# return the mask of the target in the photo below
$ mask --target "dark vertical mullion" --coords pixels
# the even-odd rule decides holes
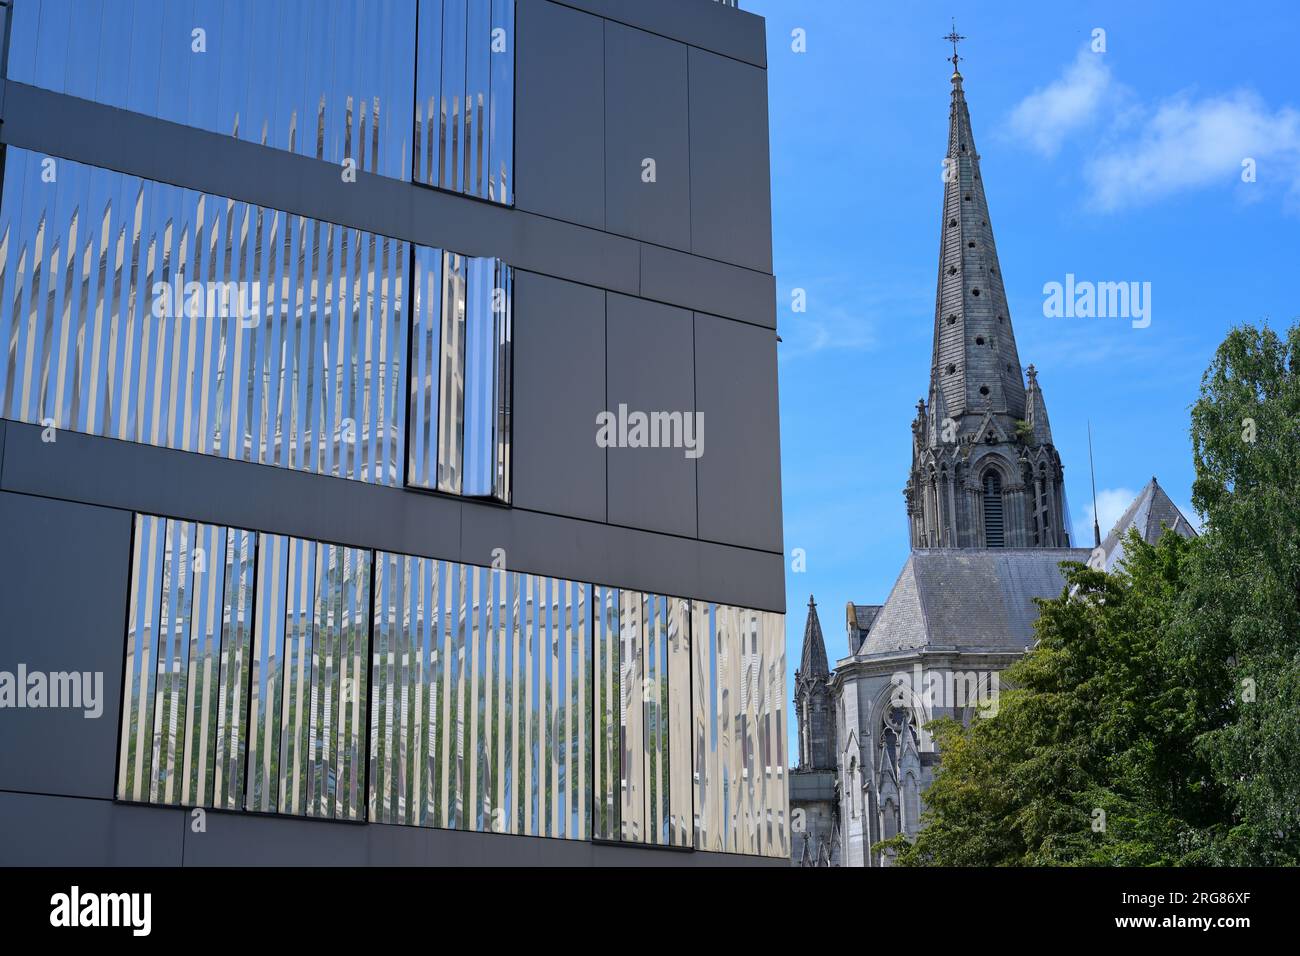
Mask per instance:
[[[114,768],[114,784],[117,799],[126,799],[127,787],[118,788],[119,781],[123,781],[122,772],[122,760],[125,755],[129,764],[129,747],[123,748],[121,744],[127,729],[131,709],[126,694],[128,671],[126,664],[126,644],[124,641],[124,663],[119,684],[118,745]],[[133,559],[137,537],[137,528],[142,516],[133,513],[128,534],[126,598],[123,622],[123,635],[130,635],[130,617],[132,609],[132,579],[138,572]],[[7,65],[8,22],[5,23],[5,50],[0,58],[0,65]],[[4,150],[0,147],[0,165],[2,165]]]

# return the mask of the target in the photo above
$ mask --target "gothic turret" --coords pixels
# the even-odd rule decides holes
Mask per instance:
[[[830,693],[828,682],[830,674],[824,640],[814,600],[810,594],[800,666],[795,675],[795,703],[799,734],[799,767],[803,769],[822,770],[835,768],[836,764]]]
[[[948,145],[944,166],[944,195],[929,395],[919,403],[913,430],[913,464],[905,492],[913,548],[1069,547],[1062,465],[1052,442],[1045,404],[1032,365],[1026,387],[1006,297],[961,75],[954,52]]]

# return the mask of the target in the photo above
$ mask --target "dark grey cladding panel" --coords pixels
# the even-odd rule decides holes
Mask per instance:
[[[381,546],[390,550],[458,561],[461,501],[395,488],[378,487],[340,478],[305,474],[280,468],[60,431],[55,443],[43,444],[39,427],[11,424],[4,470],[0,483],[4,489],[95,503],[145,512],[357,546]]]
[[[343,182],[337,165],[16,83],[6,83],[7,96],[0,138],[6,143],[166,183],[170,183],[470,255],[498,256],[516,266],[634,294],[639,286],[638,242],[488,202],[361,172],[353,183]],[[603,171],[598,170],[593,181],[596,192],[603,192]],[[599,128],[595,135],[597,156],[604,149]]]
[[[66,432],[53,444],[42,443],[39,426],[8,423],[2,489],[347,544],[490,566],[493,547],[507,548],[507,566],[520,571],[725,602],[765,610],[779,610],[783,593],[781,556],[738,548],[717,548],[693,540],[610,526],[596,522],[409,491]],[[604,508],[603,450],[595,449],[595,410],[591,411],[584,447],[601,453],[590,496]],[[579,391],[584,403],[599,409],[604,403],[604,368],[595,364],[595,380]],[[543,478],[554,485],[576,482],[572,462],[564,470]],[[603,358],[603,311],[592,348],[596,359]],[[119,622],[112,649],[120,658],[123,639]],[[519,490],[519,447],[516,443],[516,498]],[[516,422],[521,399],[516,377]],[[555,406],[539,399],[541,413]],[[116,557],[120,567],[127,567],[127,557]]]
[[[663,247],[643,244],[641,248],[641,275],[640,292],[643,297],[728,317],[772,329],[776,328],[775,278],[769,274],[712,261]]]
[[[683,428],[678,436],[696,438],[694,422],[694,368],[692,314],[685,310],[610,293],[607,298],[607,409],[616,414],[623,404],[630,413],[676,412]],[[687,457],[684,447],[609,448],[608,453],[608,520],[615,524],[693,537],[696,533],[696,458]]]
[[[66,867],[161,866],[174,867],[182,865],[183,834],[189,830],[190,819],[188,810],[124,805],[105,800],[0,792],[0,866],[62,866]]]
[[[772,269],[768,110],[765,70],[694,48],[690,50],[690,99],[692,251],[697,254],[770,273]]]
[[[207,811],[204,832],[194,832],[186,809],[122,805],[108,801],[0,792],[0,865],[85,867],[92,866],[362,865],[533,866],[790,866],[783,858],[704,852],[680,852],[570,840],[377,824],[361,825],[325,821]]]
[[[0,714],[0,789],[109,798],[114,791],[132,516],[124,512],[23,495],[0,493],[0,606],[4,617],[0,632],[0,669],[17,676],[21,664],[29,676],[39,672],[47,684],[52,673],[92,675],[89,689],[96,698],[97,717],[86,717],[84,697],[81,708],[5,708]]]
[[[700,564],[701,598],[737,606],[786,614],[784,564],[783,554],[705,542],[701,542],[698,552]],[[776,518],[779,527],[779,512]]]
[[[690,540],[685,538],[573,520],[532,512],[467,508],[464,525],[463,560],[487,564],[494,548],[504,548],[507,567],[518,570],[540,569],[549,575],[594,583],[629,587],[660,594],[680,596],[784,613],[783,559],[780,554]]]
[[[765,22],[762,17],[738,9],[700,0],[652,0],[637,3],[626,0],[554,0],[559,3],[606,17],[613,20],[761,67],[766,67]]]
[[[599,521],[606,520],[606,451],[596,443],[597,417],[605,405],[605,293],[601,290],[521,271],[516,272],[514,295],[513,502],[518,507]]]
[[[516,165],[515,201],[518,208],[597,228],[605,226],[604,179],[604,101],[603,20],[547,0],[521,0],[517,7],[516,90]]]
[[[699,535],[703,539],[779,552],[782,548],[781,498],[776,343],[775,332],[697,312],[695,319],[696,389],[697,406],[704,416],[705,452],[698,461]]]
[[[609,231],[684,250],[690,250],[690,204],[687,66],[687,46],[607,20],[605,27],[605,170],[606,224]],[[653,160],[653,182],[647,182],[646,159]]]
[[[184,832],[185,866],[259,865],[493,866],[789,866],[788,860],[717,853],[663,851],[632,846],[612,846],[585,841],[378,824],[344,825],[329,821],[251,816],[209,812],[206,833]]]

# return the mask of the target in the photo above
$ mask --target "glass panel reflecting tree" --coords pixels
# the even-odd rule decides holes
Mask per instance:
[[[788,856],[783,615],[522,573],[139,515],[133,540],[118,797],[128,800],[571,839],[605,839],[781,857]]]
[[[135,521],[126,648],[121,747],[117,793],[119,799],[165,804],[237,808],[241,805],[243,722],[248,680],[246,667],[252,599],[253,537],[250,532],[142,515]]]
[[[783,615],[695,601],[692,610],[693,691],[696,839],[697,849],[788,857],[786,750],[784,704],[784,646]]]
[[[581,839],[591,834],[587,770],[591,759],[589,717],[592,669],[588,619],[590,587],[573,582],[422,558],[380,553],[376,563],[371,697],[371,818],[380,822]]]
[[[593,766],[599,838],[675,846],[692,846],[693,833],[689,721],[690,661],[690,601],[628,590],[597,588],[595,715],[596,754]]]
[[[248,809],[349,820],[364,819],[366,706],[368,687],[370,594],[370,564],[373,552],[264,533],[259,540],[260,554],[253,669]]]

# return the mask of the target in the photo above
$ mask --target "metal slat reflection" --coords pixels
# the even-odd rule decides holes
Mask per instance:
[[[785,857],[789,846],[784,734],[784,636],[782,615],[521,573],[139,515],[134,532],[118,785],[118,799],[573,839],[600,838]]]
[[[405,243],[212,196],[62,161],[57,183],[40,183],[42,156],[10,147],[6,160],[4,202],[0,209],[0,342],[8,340],[7,354],[0,358],[1,416],[19,421],[396,486],[401,480],[405,418],[406,321],[402,291],[408,247]]]

